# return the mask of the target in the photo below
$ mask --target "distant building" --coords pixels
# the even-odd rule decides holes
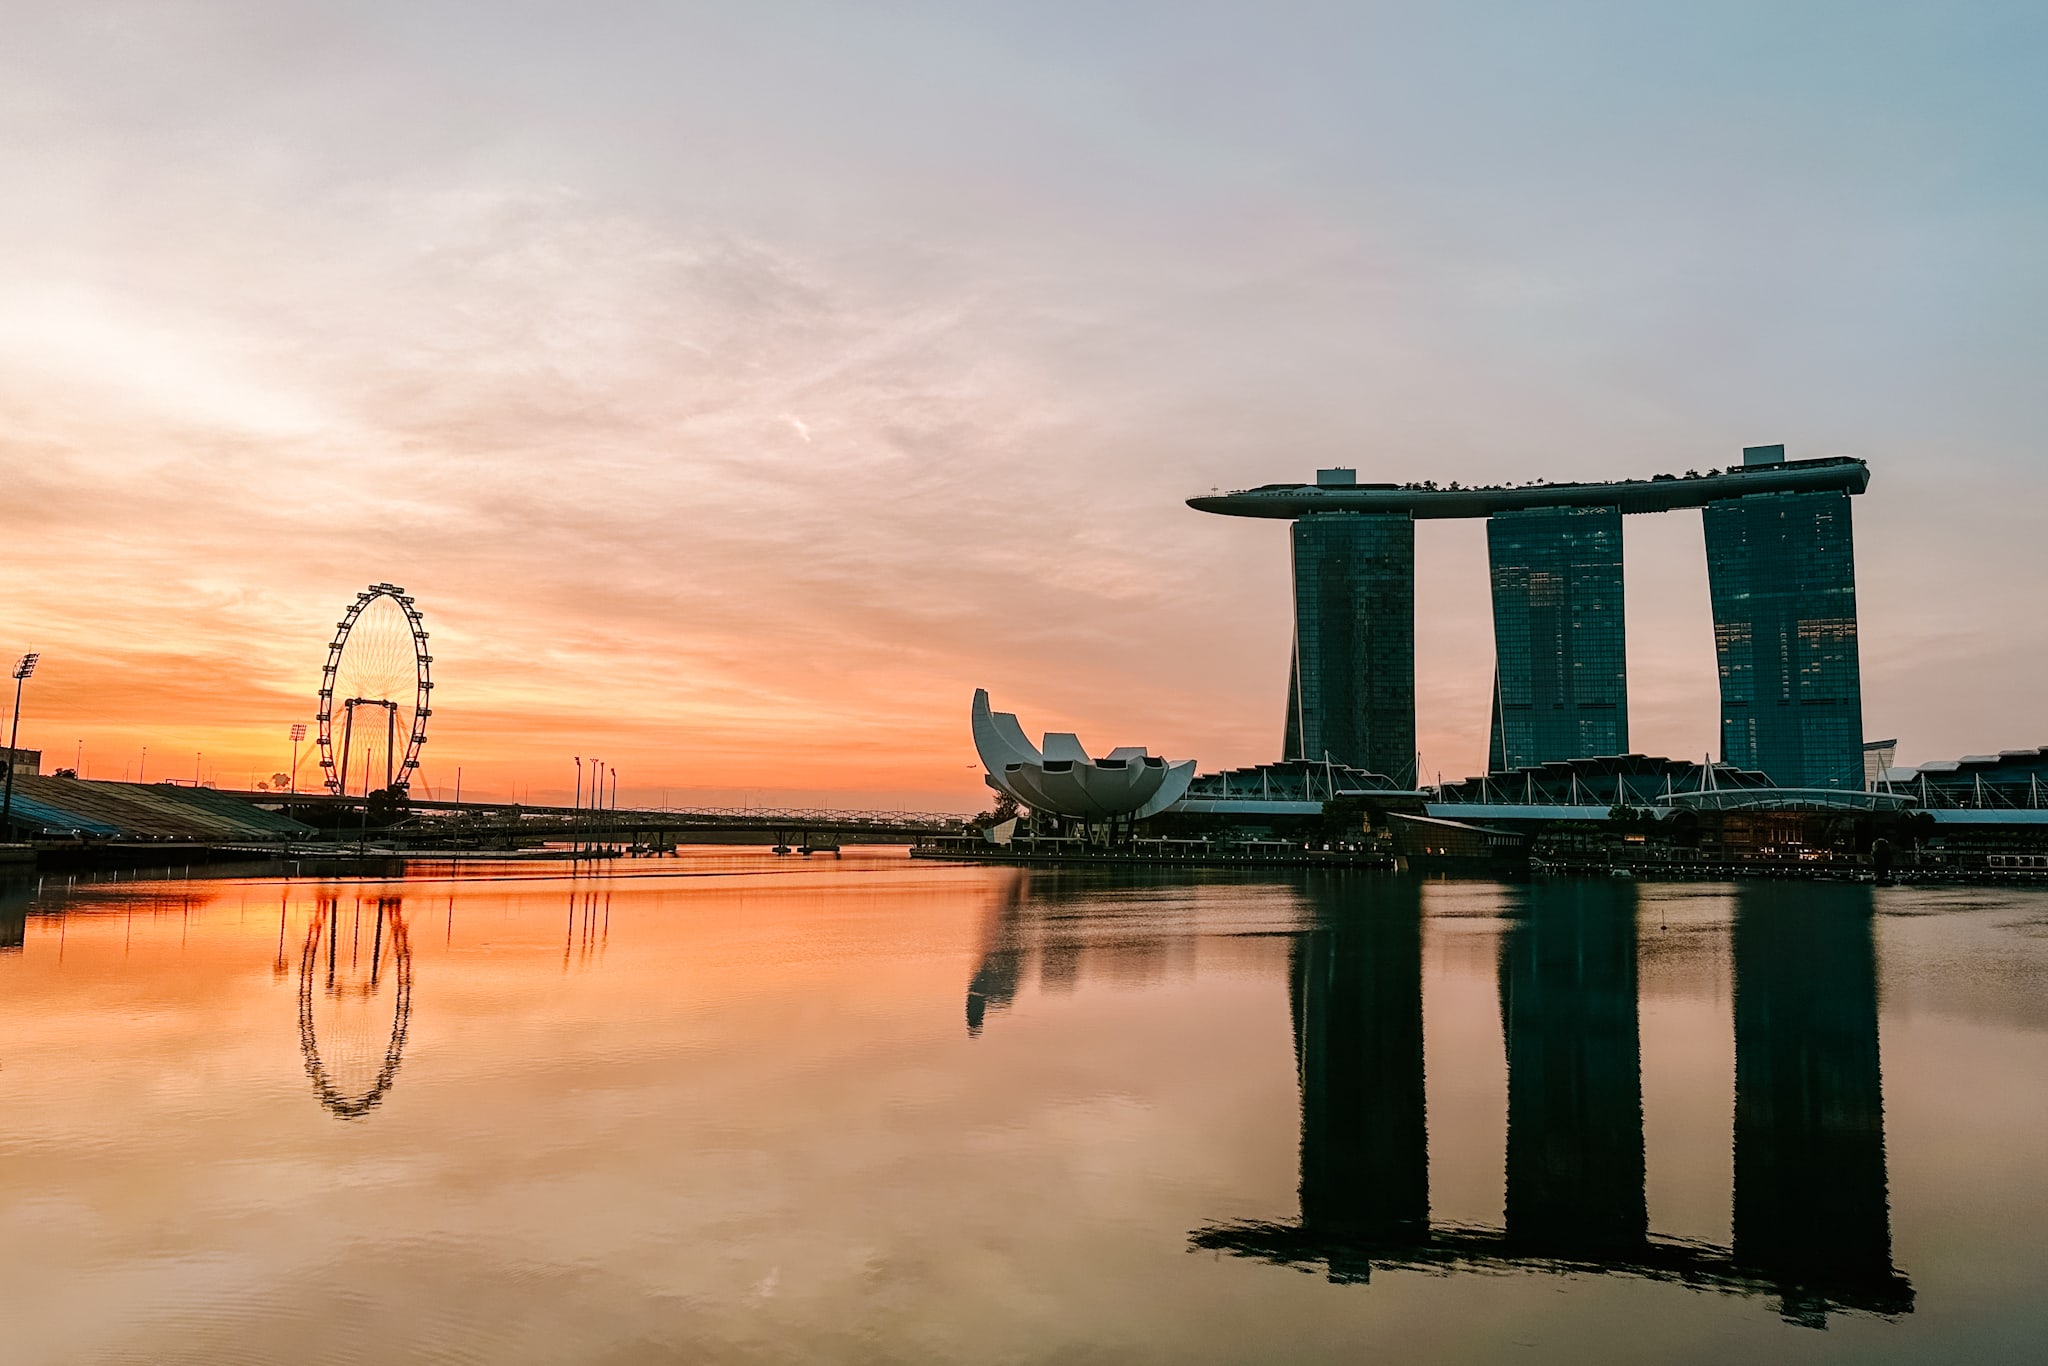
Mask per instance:
[[[1327,802],[1359,797],[1417,797],[1408,785],[1374,772],[1338,764],[1295,760],[1197,775],[1171,810],[1183,814],[1303,815],[1319,813]]]
[[[1884,791],[1908,794],[1926,808],[2003,808],[2038,810],[2048,806],[2048,747],[2002,751],[1995,755],[1976,755],[1906,767],[1887,767],[1876,785]]]
[[[1624,515],[1703,508],[1722,698],[1723,763],[1767,774],[1775,787],[1863,789],[1860,674],[1850,498],[1868,488],[1869,467],[1846,456],[1787,462],[1782,446],[1747,447],[1740,467],[1632,480],[1557,484],[1540,480],[1509,486],[1361,483],[1350,468],[1318,470],[1315,485],[1285,483],[1188,499],[1197,511],[1292,521],[1294,630],[1282,757],[1372,769],[1408,786],[1420,783],[1415,747],[1414,520],[1487,517],[1497,650],[1489,770],[1626,754],[1629,747],[1621,524]]]
[[[11,762],[17,775],[40,775],[42,755],[40,751],[23,748],[12,749],[0,746],[0,773],[5,773]]]
[[[1703,511],[1722,705],[1722,755],[1729,763],[1766,772],[1781,786],[1862,790],[1864,783],[1862,713],[1851,513],[1846,489],[1766,493],[1711,504]],[[1783,446],[1745,449],[1745,466],[1782,464]]]
[[[1866,741],[1863,746],[1863,761],[1864,783],[1867,790],[1877,790],[1883,780],[1885,773],[1895,765],[1898,740],[1894,739]]]
[[[1611,806],[1656,807],[1695,793],[1768,792],[1774,788],[1766,774],[1722,764],[1706,766],[1696,761],[1632,754],[1558,760],[1443,784],[1436,791],[1437,814],[1452,815],[1451,804],[1489,807],[1590,808],[1603,812]]]
[[[1512,510],[1496,513],[1487,520],[1496,650],[1496,676],[1489,769],[1495,772],[1581,757],[1625,754],[1629,749],[1623,587],[1622,517],[1618,506]]]
[[[1295,613],[1294,672],[1284,758],[1334,762],[1415,781],[1414,527],[1406,515],[1333,513],[1307,516],[1295,521],[1292,534]]]
[[[1170,763],[1140,747],[1120,747],[1099,758],[1090,756],[1074,733],[1046,733],[1040,745],[1032,745],[1013,714],[993,712],[986,689],[977,689],[971,702],[970,725],[975,746],[984,766],[986,785],[1037,813],[1085,821],[1141,820],[1167,808],[1185,792],[1194,774],[1195,760]]]

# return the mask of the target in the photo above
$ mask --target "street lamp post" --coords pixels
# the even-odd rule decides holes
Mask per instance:
[[[4,799],[0,799],[0,838],[6,837],[11,830],[11,806],[14,783],[15,752],[17,747],[20,704],[24,682],[32,675],[39,660],[39,653],[31,652],[22,657],[11,675],[17,683],[10,734],[6,770]]]
[[[290,737],[293,747],[292,767],[289,776],[289,789],[292,794],[296,794],[296,773],[298,765],[299,746],[305,736],[307,728],[304,723],[293,723],[290,728]]]

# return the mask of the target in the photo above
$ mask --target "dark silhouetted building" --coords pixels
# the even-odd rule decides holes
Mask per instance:
[[[1847,489],[1762,493],[1709,504],[1703,511],[1722,705],[1723,760],[1741,767],[1762,770],[1781,786],[1860,790],[1864,784],[1861,690],[1851,508]],[[1782,446],[1745,449],[1746,465],[1781,464]]]
[[[1618,506],[1542,508],[1497,512],[1487,520],[1496,653],[1496,674],[1489,770],[1497,772],[1561,760],[1628,753],[1627,681],[1623,591],[1622,515]]]
[[[1314,485],[1284,483],[1188,499],[1197,511],[1292,522],[1295,627],[1282,757],[1341,763],[1419,784],[1415,750],[1414,521],[1426,519],[1488,517],[1497,660],[1489,772],[1628,752],[1628,731],[1621,522],[1626,515],[1703,508],[1723,701],[1723,763],[1766,772],[1777,786],[1860,787],[1863,744],[1849,497],[1867,489],[1870,471],[1861,460],[1841,457],[1785,462],[1782,447],[1753,447],[1739,468],[1622,481],[1438,487],[1434,482],[1361,484],[1349,469],[1321,470]]]
[[[1415,782],[1414,526],[1407,514],[1333,513],[1301,517],[1293,525],[1293,571],[1296,630],[1286,757],[1336,762]]]

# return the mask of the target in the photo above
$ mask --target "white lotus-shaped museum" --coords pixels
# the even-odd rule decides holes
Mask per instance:
[[[1091,758],[1073,733],[1045,733],[1041,747],[1029,743],[1014,714],[992,712],[986,689],[976,689],[972,709],[973,738],[990,787],[1036,812],[1081,820],[1143,819],[1165,810],[1184,795],[1195,774],[1195,760],[1170,763],[1140,747],[1119,747],[1103,758]]]

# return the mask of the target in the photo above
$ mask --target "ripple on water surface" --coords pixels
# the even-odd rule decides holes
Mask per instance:
[[[1021,870],[915,863],[892,849],[829,860],[712,849],[639,864],[433,866],[406,878],[316,880],[267,875],[18,882],[0,889],[0,1306],[11,1361],[1354,1360],[1362,1344],[1401,1360],[1755,1359],[2022,1360],[2047,1328],[2048,1185],[2037,1169],[2048,1091],[2048,896],[2020,890],[1421,881],[1381,874]]]

